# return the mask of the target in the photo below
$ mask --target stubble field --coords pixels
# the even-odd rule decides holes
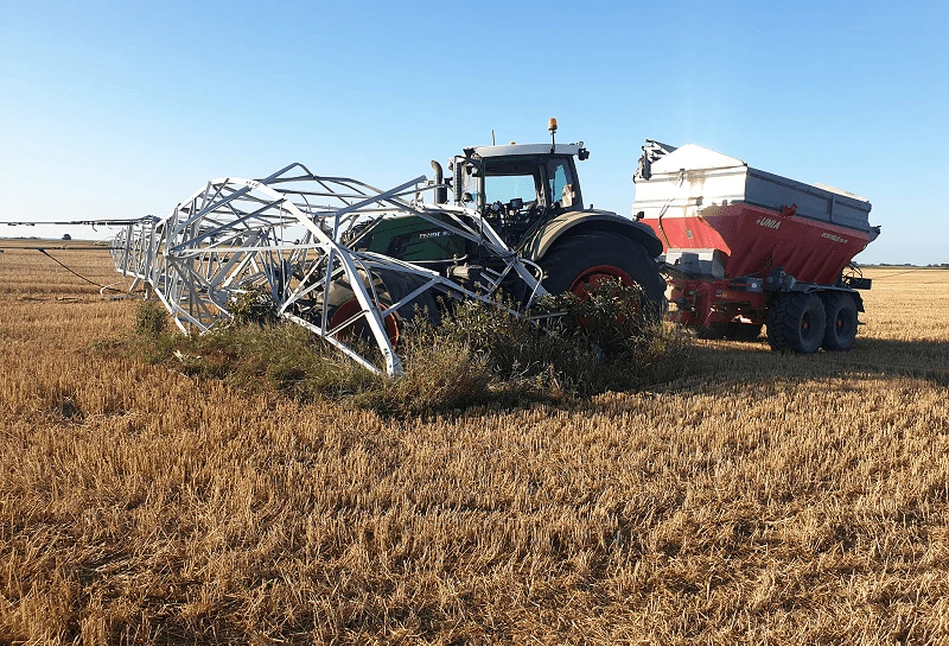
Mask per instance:
[[[856,347],[851,353],[802,357],[773,354],[765,344],[697,341],[689,376],[646,392],[612,393],[559,405],[533,404],[512,410],[475,409],[429,418],[393,419],[328,402],[303,405],[272,394],[251,394],[99,349],[132,327],[136,302],[108,299],[34,250],[8,250],[0,255],[0,643],[530,643],[635,644],[940,643],[949,638],[949,271],[893,268],[867,270],[873,281]],[[118,280],[104,251],[50,251],[79,273],[101,283]]]

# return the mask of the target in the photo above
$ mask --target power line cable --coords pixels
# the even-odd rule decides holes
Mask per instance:
[[[100,288],[102,290],[107,290],[119,293],[125,293],[122,291],[109,286],[100,284],[78,273],[48,253],[45,248],[40,247],[36,247],[35,250],[46,256],[75,276],[88,283]]]

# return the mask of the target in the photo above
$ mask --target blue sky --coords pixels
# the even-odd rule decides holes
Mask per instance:
[[[882,236],[857,258],[864,262],[949,263],[949,211],[943,191],[949,177],[949,74],[949,2],[496,2],[196,2],[190,3],[0,2],[0,220],[114,218],[166,213],[212,176],[264,176],[292,161],[303,161],[313,172],[353,176],[383,188],[429,172],[429,159],[445,160],[466,145],[490,143],[492,128],[500,141],[545,141],[547,117],[559,118],[559,141],[585,140],[593,155],[581,168],[585,197],[597,206],[627,215],[635,192],[631,179],[644,137],[678,145],[693,142],[742,159],[756,167],[807,182],[829,184],[867,197],[873,204],[871,222],[884,226]]]

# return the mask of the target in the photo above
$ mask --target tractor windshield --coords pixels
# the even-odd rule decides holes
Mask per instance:
[[[521,198],[525,204],[538,200],[537,181],[535,176],[531,174],[513,175],[496,176],[488,175],[485,179],[485,191],[488,203],[499,201],[506,204],[515,198]]]
[[[526,205],[534,205],[544,209],[556,206],[560,208],[583,208],[571,157],[558,155],[520,155],[485,158],[479,171],[469,165],[470,170],[464,177],[464,194],[480,209],[495,203],[507,204],[518,198]]]
[[[542,164],[539,159],[532,156],[518,156],[516,157],[498,157],[485,160],[484,171],[484,185],[485,193],[483,205],[488,205],[496,202],[507,203],[516,198],[522,199],[525,204],[533,202],[544,203],[543,193]]]

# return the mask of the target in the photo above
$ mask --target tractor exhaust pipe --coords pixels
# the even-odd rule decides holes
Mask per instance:
[[[444,183],[444,175],[442,166],[437,160],[432,160],[431,165],[434,171],[434,182],[436,186],[434,199],[436,204],[444,204],[448,202],[448,192],[447,187]]]

